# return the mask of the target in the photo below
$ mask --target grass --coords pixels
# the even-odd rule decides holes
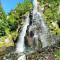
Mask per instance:
[[[60,57],[60,50],[56,50],[58,51],[55,51],[55,55],[58,57]]]

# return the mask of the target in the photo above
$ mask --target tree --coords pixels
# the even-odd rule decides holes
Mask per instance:
[[[2,4],[0,2],[0,19],[2,19],[6,20],[6,15],[2,7]]]

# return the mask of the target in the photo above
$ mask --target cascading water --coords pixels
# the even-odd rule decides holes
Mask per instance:
[[[21,53],[22,52],[23,53],[25,49],[24,40],[25,35],[26,33],[27,27],[29,24],[29,14],[26,18],[26,20],[23,26],[23,28],[20,34],[18,44],[17,42],[16,51],[17,53]],[[20,60],[26,60],[26,58],[25,54],[21,56],[17,59]]]
[[[40,34],[40,38],[42,43],[42,47],[46,47],[50,45],[49,40],[49,35],[50,37],[48,30],[48,29],[40,13],[37,15],[39,15],[38,20],[39,18],[41,32],[40,32],[39,36]]]
[[[33,0],[33,21],[35,20],[35,25],[37,28],[36,23],[40,26],[40,30],[42,31],[38,31],[40,32],[36,35],[35,33],[34,37],[36,38],[37,45],[38,47],[38,42],[37,41],[39,40],[37,40],[39,37],[42,43],[42,47],[46,47],[51,45],[49,41],[49,40],[48,36],[49,38],[48,32],[49,34],[48,29],[41,15],[43,15],[39,12],[38,11],[38,7],[37,9],[38,5],[37,2],[38,4],[37,0]],[[24,42],[24,38],[26,33],[27,27],[29,24],[29,16],[27,16],[26,21],[23,26],[22,32],[20,33],[19,40],[16,47],[16,52],[20,53],[18,52],[24,52],[25,48]],[[23,56],[19,57],[18,60],[26,60],[26,58],[24,54]],[[34,21],[32,24],[33,29],[34,28],[33,23],[34,25]],[[35,30],[35,32],[36,32],[36,31]],[[36,46],[36,48],[37,48],[37,47]]]
[[[49,33],[48,29],[46,25],[42,16],[42,12],[38,12],[38,5],[39,7],[37,0],[34,0],[33,3],[34,8],[33,11],[33,23],[34,25],[39,24],[41,32],[40,31],[38,35],[41,37],[39,37],[42,43],[42,47],[46,47],[51,45],[52,41],[51,36]],[[54,43],[56,42],[54,41],[52,42]],[[37,26],[36,25],[36,27],[37,27]]]
[[[34,18],[34,14],[38,13],[37,12],[37,0],[33,0],[33,20]]]
[[[33,8],[34,12],[37,12],[37,0],[33,0]]]
[[[19,40],[16,47],[16,52],[20,53],[18,52],[24,52],[25,47],[24,44],[24,38],[26,33],[27,27],[29,24],[29,14],[26,19],[26,21],[23,26],[22,32],[20,33]]]
[[[39,39],[41,40],[42,46],[43,48],[49,46],[50,46],[49,41],[49,34],[48,29],[44,21],[43,20],[43,19],[40,13],[38,12],[34,15],[33,28],[31,29],[34,29],[35,33],[34,31],[35,40],[36,39],[40,38]],[[39,31],[38,32],[40,33],[37,33],[35,29],[38,27],[39,25]],[[36,37],[35,32],[36,32],[39,37],[38,38],[36,38],[37,36]],[[37,41],[38,41],[39,40],[37,40]],[[37,45],[38,45],[38,44],[37,43]]]

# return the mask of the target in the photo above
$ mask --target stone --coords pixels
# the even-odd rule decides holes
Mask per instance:
[[[4,55],[6,52],[6,48],[7,47],[3,46],[1,47],[0,48],[0,55]]]

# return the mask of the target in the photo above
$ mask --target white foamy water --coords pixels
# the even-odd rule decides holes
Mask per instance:
[[[49,43],[49,39],[48,36],[49,38],[48,32],[49,34],[48,29],[45,23],[43,18],[42,17],[40,12],[37,12],[34,16],[34,18],[36,23],[32,22],[34,23],[34,26],[37,22],[38,26],[40,26],[40,30],[41,30],[38,34],[36,34],[40,36],[39,38],[40,38],[42,43],[42,47],[46,47],[50,45]],[[38,40],[37,37],[37,36],[36,37],[35,39]],[[37,27],[37,26],[36,25],[36,27]]]
[[[19,57],[18,60],[26,60],[26,56],[24,55],[23,55]]]
[[[48,29],[45,23],[43,18],[42,18],[41,14],[39,14],[40,18],[40,23],[41,31],[40,35],[41,41],[43,46],[41,47],[46,47],[50,45],[49,43],[49,39],[48,36],[49,38],[48,32],[49,34]]]
[[[40,5],[38,5],[38,1],[37,0],[33,0],[33,7],[34,5],[33,12],[33,19],[37,22],[38,22],[39,25],[40,23],[40,28],[41,32],[39,33],[42,44],[42,47],[45,47],[50,46],[50,40],[49,42],[50,38],[49,40],[49,34],[48,29],[42,16],[42,12],[38,12],[38,8],[36,8]],[[33,23],[34,23],[34,22],[33,21]]]
[[[38,13],[37,12],[37,0],[33,0],[33,20],[34,18],[34,14]]]
[[[24,38],[26,33],[27,27],[29,24],[29,16],[27,16],[26,21],[23,26],[23,28],[20,34],[18,42],[16,48],[16,52],[20,53],[18,52],[24,52],[25,48],[24,42]]]

